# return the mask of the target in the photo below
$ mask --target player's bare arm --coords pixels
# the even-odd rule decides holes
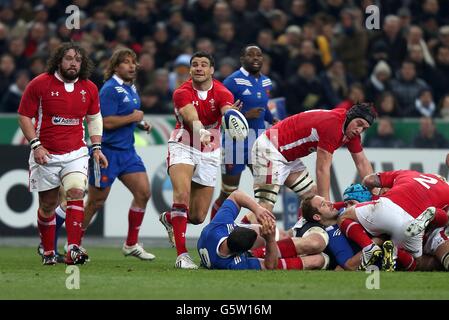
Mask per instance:
[[[103,124],[105,129],[109,130],[113,130],[135,122],[139,122],[143,120],[144,115],[143,111],[135,109],[131,114],[123,116],[108,116],[103,118]]]
[[[208,130],[204,129],[204,125],[200,122],[198,114],[193,104],[187,104],[186,106],[182,107],[179,111],[185,123],[191,128],[194,135],[199,136],[202,144],[206,146],[211,142],[211,134]]]
[[[358,153],[351,153],[351,155],[353,159],[359,174],[362,179],[368,175],[372,174],[373,170],[372,166],[370,162],[363,151],[362,151]]]
[[[316,170],[317,186],[318,194],[322,196],[329,201],[330,198],[329,192],[330,186],[330,169],[332,162],[332,154],[321,148],[317,148]]]
[[[271,270],[276,269],[277,263],[277,257],[278,249],[277,244],[275,238],[275,230],[276,230],[274,221],[270,219],[263,218],[261,221],[260,234],[266,241],[266,253],[265,258],[263,262],[265,269]]]
[[[446,164],[449,168],[449,152],[446,157]]]
[[[19,114],[19,124],[23,133],[26,138],[30,143],[33,150],[34,159],[38,164],[43,165],[47,163],[47,159],[52,157],[51,156],[47,149],[40,143],[38,138],[37,138],[35,130],[34,125],[31,118]]]
[[[260,222],[264,219],[270,219],[274,221],[275,219],[274,215],[268,210],[260,206],[253,198],[249,196],[245,193],[241,191],[237,190],[232,193],[228,198],[236,203],[239,207],[243,207],[248,209],[252,211],[255,215],[258,221]]]

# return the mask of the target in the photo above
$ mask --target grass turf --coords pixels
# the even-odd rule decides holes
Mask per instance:
[[[449,285],[448,274],[443,272],[388,273],[380,272],[379,289],[369,290],[365,285],[369,274],[362,272],[307,271],[255,271],[189,270],[178,270],[173,268],[175,253],[175,249],[150,249],[158,257],[152,262],[140,261],[132,257],[124,258],[119,248],[90,248],[91,263],[80,267],[80,290],[70,290],[66,288],[66,280],[68,276],[65,265],[42,266],[34,248],[22,248],[0,247],[0,299],[122,299],[181,300],[185,299],[204,300],[215,299],[224,300],[309,299],[449,299]],[[198,255],[191,249],[193,259],[199,263]]]

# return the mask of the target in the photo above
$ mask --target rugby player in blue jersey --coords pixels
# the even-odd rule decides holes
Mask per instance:
[[[224,202],[214,219],[203,230],[197,243],[197,247],[202,266],[211,269],[229,269],[238,270],[251,269],[255,270],[274,269],[320,269],[326,264],[325,257],[311,247],[307,248],[305,239],[298,238],[294,241],[290,239],[291,244],[288,249],[285,243],[275,242],[275,222],[272,213],[259,205],[256,201],[241,191],[237,190],[232,193]],[[254,213],[260,225],[252,225],[238,226],[235,221],[242,207],[247,208]],[[251,256],[248,250],[255,248],[261,248],[262,245],[263,251],[263,259]],[[298,256],[306,253],[312,253],[307,256]],[[280,254],[282,250],[285,254]]]
[[[223,133],[222,140],[222,167],[221,165],[222,178],[221,193],[214,203],[211,214],[211,220],[213,218],[223,202],[232,192],[238,189],[241,175],[247,165],[251,168],[250,162],[251,149],[255,140],[265,129],[265,121],[271,124],[276,122],[267,106],[272,86],[271,80],[260,72],[263,62],[263,55],[261,50],[258,46],[250,44],[244,47],[241,52],[240,60],[242,67],[226,78],[223,83],[226,87],[234,96],[235,100],[239,99],[242,103],[241,112],[247,120],[249,125],[250,131],[247,138],[243,141],[233,141],[231,137]]]
[[[126,241],[123,246],[122,251],[125,256],[134,256],[142,260],[153,260],[156,256],[145,251],[138,241],[138,233],[143,220],[148,200],[151,198],[150,185],[145,166],[134,148],[134,129],[138,126],[149,133],[150,125],[143,118],[143,113],[140,109],[140,99],[135,86],[133,82],[137,73],[137,56],[131,49],[122,48],[115,51],[108,63],[105,73],[105,82],[100,92],[100,107],[103,118],[103,130],[102,151],[107,154],[110,162],[109,167],[98,172],[97,168],[90,166],[88,198],[85,210],[85,217],[83,223],[83,229],[87,227],[94,214],[102,207],[108,196],[113,183],[117,177],[128,189],[132,193],[133,197],[128,214],[128,233]]]

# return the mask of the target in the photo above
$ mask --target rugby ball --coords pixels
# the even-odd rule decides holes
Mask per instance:
[[[243,114],[239,111],[235,109],[228,109],[223,116],[222,123],[224,129],[227,134],[231,137],[236,140],[244,140],[248,135],[249,130],[249,126],[247,121]]]

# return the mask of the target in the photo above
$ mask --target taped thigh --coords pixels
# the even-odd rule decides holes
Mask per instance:
[[[277,200],[278,192],[279,194],[280,187],[279,185],[269,184],[263,184],[265,185],[260,185],[255,188],[254,191],[255,198],[260,202],[266,202],[274,206]]]
[[[293,182],[291,186],[289,186],[294,192],[298,194],[298,196],[302,198],[302,196],[312,190],[312,189],[315,185],[314,181],[311,177],[307,169],[305,169],[299,177]]]
[[[87,183],[87,176],[84,174],[80,172],[71,172],[63,177],[62,180],[62,184],[65,192],[66,192],[71,189],[77,189],[81,190],[86,191]]]

